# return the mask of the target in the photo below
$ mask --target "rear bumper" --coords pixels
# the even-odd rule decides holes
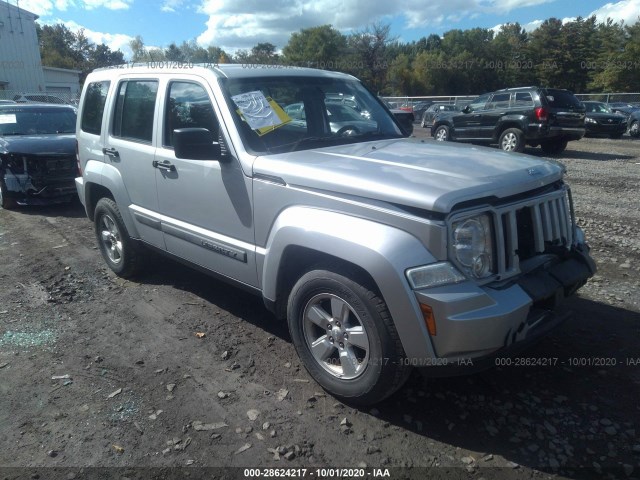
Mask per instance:
[[[596,271],[595,264],[589,255],[587,245],[579,245],[564,258],[521,276],[511,284],[479,287],[469,282],[416,292],[418,302],[429,305],[434,313],[437,331],[431,338],[437,358],[431,360],[416,360],[416,366],[428,367],[424,373],[431,376],[445,376],[472,373],[493,366],[497,357],[516,355],[547,334],[570,316],[568,312],[558,313],[561,302],[583,285]]]
[[[586,128],[571,128],[554,126],[550,126],[546,124],[530,124],[526,134],[526,140],[540,142],[549,139],[580,140],[586,134]]]

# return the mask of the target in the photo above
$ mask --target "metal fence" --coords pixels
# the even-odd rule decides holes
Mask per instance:
[[[39,102],[57,104],[61,104],[78,105],[79,93],[75,94],[68,92],[46,91],[48,92],[30,92],[6,90],[0,90],[0,100],[11,100],[19,102]]]
[[[576,97],[582,101],[599,101],[607,103],[619,102],[623,103],[634,104],[640,104],[640,93],[604,93],[602,94],[576,94]]]
[[[413,97],[407,96],[381,97],[395,106],[413,106],[421,102],[435,103],[438,102],[454,104],[467,103],[478,95],[473,95],[469,96],[419,96]],[[587,100],[600,101],[608,103],[613,102],[621,102],[633,104],[640,104],[640,93],[602,93],[598,94],[576,94],[577,98],[583,101]]]
[[[413,106],[420,102],[435,103],[443,103],[454,104],[467,103],[477,96],[472,95],[470,96],[428,96],[410,97],[406,96],[386,97],[380,97],[395,106]]]

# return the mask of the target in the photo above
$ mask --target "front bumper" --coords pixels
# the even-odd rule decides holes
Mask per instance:
[[[418,360],[417,366],[431,367],[424,374],[437,376],[470,373],[492,366],[495,357],[515,354],[541,338],[569,317],[569,313],[558,313],[561,302],[583,285],[596,271],[595,264],[588,254],[588,247],[583,244],[575,248],[563,258],[527,273],[504,285],[477,286],[473,281],[415,292],[418,302],[430,306],[434,314],[437,332],[431,339],[438,361],[425,361],[423,366]]]
[[[619,124],[586,124],[586,133],[590,135],[617,135],[624,134],[627,129],[627,124],[628,123],[624,122]]]
[[[19,205],[46,205],[59,203],[63,203],[71,201],[76,193],[75,183],[73,179],[63,178],[53,178],[44,180],[41,178],[34,178],[26,174],[12,174],[4,176],[4,181],[7,189],[6,196],[12,199]]]

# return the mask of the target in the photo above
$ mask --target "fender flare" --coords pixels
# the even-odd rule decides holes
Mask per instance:
[[[261,278],[263,295],[267,299],[274,301],[277,297],[278,277],[286,249],[291,246],[304,247],[359,266],[372,277],[389,309],[407,356],[414,357],[434,356],[434,351],[415,296],[405,276],[406,269],[435,262],[435,258],[416,237],[397,228],[370,220],[327,210],[299,206],[289,208],[280,213],[273,225],[267,242]]]
[[[135,238],[140,238],[137,228],[128,207],[131,203],[119,170],[101,161],[89,160],[86,164],[83,173],[84,180],[85,198],[88,202],[87,194],[92,184],[101,186],[109,190],[119,208],[121,214],[130,237]],[[93,216],[93,212],[91,212],[91,219]]]

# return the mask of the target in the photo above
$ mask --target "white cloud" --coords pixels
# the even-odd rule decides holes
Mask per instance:
[[[74,0],[22,0],[19,4],[20,8],[40,16],[50,15],[54,9],[61,11],[64,11],[71,6],[75,5]]]
[[[616,3],[608,3],[596,10],[592,12],[589,16],[595,15],[598,21],[603,22],[608,18],[610,18],[616,22],[622,21],[626,24],[631,25],[637,22],[640,18],[640,0],[623,0]]]
[[[105,8],[111,10],[120,10],[129,9],[133,0],[82,0],[81,5],[84,9],[90,10],[100,8]]]
[[[181,7],[182,7],[185,2],[185,0],[165,0],[162,5],[161,7],[161,11],[165,12],[174,13]]]
[[[209,16],[205,30],[196,39],[202,45],[213,44],[232,51],[239,48],[249,49],[259,42],[267,41],[281,47],[286,44],[292,32],[318,25],[329,24],[346,33],[361,29],[367,25],[380,20],[384,21],[399,15],[404,19],[406,29],[421,28],[429,26],[446,26],[452,28],[454,24],[465,18],[471,18],[481,14],[504,15],[516,9],[553,2],[558,0],[429,0],[399,0],[395,1],[347,0],[202,0],[198,11]],[[165,0],[165,4],[173,1]]]
[[[76,7],[80,9],[92,10],[99,8],[104,8],[112,10],[120,10],[129,8],[134,0],[22,0],[18,3],[21,8],[40,16],[50,16],[54,10],[59,11],[65,11],[71,7]]]

